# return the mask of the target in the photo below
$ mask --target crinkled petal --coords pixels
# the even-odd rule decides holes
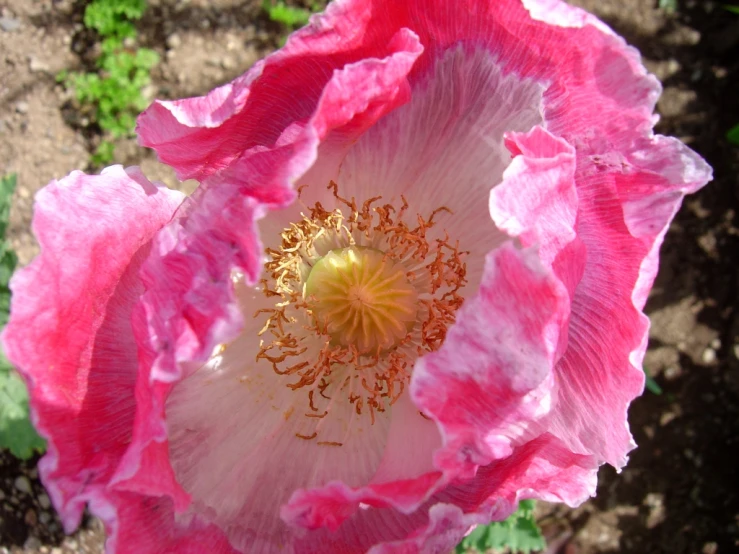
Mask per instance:
[[[421,410],[439,424],[445,439],[444,447],[436,453],[436,465],[456,477],[473,478],[478,467],[509,456],[514,446],[529,439],[527,427],[548,413],[551,405],[552,370],[569,307],[566,291],[559,281],[540,264],[535,252],[517,251],[512,245],[504,245],[488,256],[480,289],[475,297],[468,299],[457,315],[457,321],[449,330],[446,341],[439,351],[426,355],[416,363],[411,384],[412,397]]]
[[[2,337],[9,359],[19,368],[29,385],[33,420],[40,433],[48,439],[48,452],[40,463],[41,476],[69,532],[78,524],[85,502],[109,480],[130,440],[135,407],[134,387],[138,355],[131,324],[131,311],[143,289],[137,274],[155,232],[170,220],[183,195],[151,183],[137,169],[114,166],[95,177],[76,172],[45,187],[36,197],[33,225],[42,253],[27,267],[17,271],[12,280],[13,297],[10,321]]]
[[[139,493],[168,494],[174,499],[177,510],[185,510],[190,498],[176,481],[170,464],[167,437],[168,432],[164,417],[165,403],[174,383],[199,366],[198,360],[206,360],[215,346],[235,333],[242,322],[242,314],[237,303],[233,302],[232,270],[235,266],[246,272],[248,279],[253,280],[258,275],[261,246],[253,227],[265,209],[258,202],[234,189],[209,189],[196,195],[199,210],[191,209],[196,200],[191,197],[178,218],[158,234],[147,263],[142,267],[141,278],[147,289],[134,312],[136,337],[139,342],[141,364],[137,384],[137,411],[131,444],[114,479],[119,489]],[[217,218],[210,215],[210,209],[220,214]]]
[[[205,552],[209,554],[239,554],[230,544],[220,528],[203,522],[197,518],[175,521],[172,502],[164,498],[156,498],[129,493],[114,493],[109,490],[92,496],[90,505],[92,512],[102,519],[106,529],[106,552],[134,552],[138,554],[201,554]]]
[[[641,65],[638,53],[579,10],[562,6],[554,10],[550,0],[525,2],[535,18],[563,27],[558,33],[573,48],[557,62],[559,74],[545,93],[545,130],[574,148],[577,164],[573,175],[578,204],[574,226],[570,211],[551,221],[573,229],[541,228],[548,221],[537,217],[537,203],[517,203],[513,194],[506,196],[506,180],[531,157],[542,157],[521,147],[520,136],[507,144],[516,157],[503,184],[493,192],[491,212],[497,224],[526,245],[538,245],[545,259],[568,290],[572,301],[566,351],[555,370],[557,397],[547,428],[577,452],[590,452],[619,468],[625,464],[627,452],[634,447],[626,420],[627,406],[644,389],[641,364],[647,341],[648,321],[641,311],[657,269],[657,254],[663,235],[684,194],[693,192],[710,180],[711,173],[704,161],[677,140],[652,135],[654,105],[661,86]],[[548,245],[569,238],[574,237],[556,257],[547,254]],[[525,169],[520,176],[537,178]]]
[[[711,176],[704,163],[684,146],[678,155],[665,155],[664,138],[651,136],[652,112],[659,88],[654,78],[646,74],[634,51],[592,19],[562,10],[559,24],[576,30],[546,30],[550,34],[540,40],[564,41],[579,53],[550,62],[560,65],[560,74],[545,96],[546,128],[559,130],[563,137],[539,129],[526,137],[512,135],[508,144],[514,155],[520,155],[504,179],[498,198],[498,224],[525,243],[538,246],[543,263],[552,268],[572,299],[588,293],[583,274],[602,263],[603,241],[589,241],[582,219],[595,224],[614,220],[605,205],[594,204],[593,197],[606,197],[607,190],[586,178],[585,172],[603,171],[603,160],[611,160],[619,149],[641,159],[658,158],[650,165],[668,178],[683,190],[642,188],[641,207],[646,208],[650,197],[661,210],[644,209],[637,217],[650,219],[635,232],[648,235],[651,228],[663,232],[682,195],[703,185]],[[575,452],[589,452],[620,467],[632,445],[626,422],[626,407],[641,390],[644,377],[638,367],[645,343],[646,327],[638,321],[640,317],[629,295],[643,299],[655,272],[656,246],[634,259],[614,243],[611,257],[635,277],[623,287],[613,281],[612,275],[599,277],[598,299],[611,299],[617,289],[625,297],[625,310],[610,303],[594,317],[587,307],[572,307],[573,321],[570,329],[575,342],[560,341],[554,362],[566,351],[565,359],[552,372],[554,405],[551,418],[537,429],[554,431]],[[628,213],[639,205],[626,200],[622,205],[629,226],[639,221]],[[586,358],[580,357],[582,343],[604,345]],[[581,341],[582,331],[600,334],[604,321],[602,339]],[[515,182],[529,185],[520,198],[514,198]],[[603,350],[617,336],[616,349]],[[590,52],[590,44],[598,44],[602,50]],[[595,135],[592,129],[603,128],[604,136]],[[636,192],[633,181],[623,189]],[[629,323],[629,310],[639,318]],[[569,365],[570,358],[579,358],[577,364]],[[456,401],[463,402],[468,395],[459,395]],[[581,207],[579,193],[587,200]],[[588,164],[580,157],[589,153]],[[530,69],[524,64],[513,69]]]
[[[517,237],[526,245],[536,245],[542,263],[551,268],[555,260],[576,236],[574,228],[578,205],[574,175],[575,171],[575,151],[567,142],[552,135],[538,125],[527,133],[511,133],[507,136],[506,143],[514,158],[506,170],[501,184],[493,189],[490,196],[490,213],[497,227],[512,236]]]
[[[667,157],[675,162],[671,167],[661,167],[658,174],[646,164],[629,163],[627,157],[617,167],[595,160],[594,166],[578,168],[577,181],[581,207],[578,214],[577,235],[587,253],[586,264],[577,270],[582,276],[573,295],[567,349],[555,370],[560,387],[558,394],[563,400],[553,414],[550,430],[565,440],[574,451],[589,451],[618,468],[626,464],[626,454],[634,445],[625,419],[628,404],[643,391],[644,378],[641,364],[646,347],[649,321],[641,311],[658,267],[657,254],[665,232],[685,193],[693,191],[710,179],[710,171],[700,159],[682,145],[657,137],[649,140],[653,146],[650,158],[662,161]],[[566,264],[555,265],[555,270],[562,275],[572,271]]]
[[[206,97],[170,102],[157,102],[139,117],[137,131],[141,144],[155,149],[161,161],[173,166],[181,179],[195,178],[202,180],[237,160],[248,164],[250,157],[243,154],[282,143],[288,151],[281,178],[289,180],[296,170],[301,173],[313,162],[317,136],[323,137],[330,130],[352,123],[351,128],[355,133],[365,129],[385,113],[408,100],[409,92],[406,76],[422,49],[417,37],[407,29],[402,29],[357,51],[357,39],[365,39],[363,31],[370,13],[360,2],[337,2],[330,5],[325,14],[312,19],[311,25],[292,36],[284,48],[258,64],[244,76],[213,91]],[[277,167],[272,163],[264,168],[273,172]],[[247,173],[248,185],[257,180]],[[295,167],[303,158],[302,171]]]
[[[487,523],[490,519],[481,514],[465,514],[460,508],[453,504],[434,504],[428,509],[429,521],[427,525],[404,540],[384,543],[374,546],[367,554],[447,554],[453,551],[455,546],[459,543],[472,526],[482,523]]]
[[[450,486],[430,500],[427,506],[429,517],[428,523],[403,540],[390,542],[375,546],[368,554],[426,554],[430,552],[448,553],[474,525],[503,520],[514,512],[520,500],[533,498],[554,502],[563,502],[575,507],[595,493],[597,481],[597,462],[593,457],[574,454],[552,435],[545,434],[514,449],[510,456],[480,468],[476,479],[463,484]]]

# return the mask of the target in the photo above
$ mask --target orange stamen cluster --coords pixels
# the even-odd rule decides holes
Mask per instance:
[[[427,220],[418,214],[414,228],[405,222],[408,204],[403,196],[400,210],[389,204],[379,204],[381,197],[370,198],[361,205],[339,196],[337,185],[332,181],[329,186],[341,207],[330,211],[317,202],[302,219],[282,232],[280,248],[265,250],[268,257],[265,267],[268,278],[261,281],[263,294],[276,300],[274,308],[257,311],[255,317],[266,313],[266,321],[259,334],[269,336],[262,340],[257,358],[269,361],[277,374],[295,377],[287,386],[294,390],[307,389],[308,417],[324,418],[329,411],[325,405],[334,395],[344,393],[359,415],[367,408],[374,423],[375,412],[382,412],[400,397],[409,379],[412,365],[417,357],[439,348],[463,300],[458,291],[466,284],[466,267],[458,243],[451,245],[449,237],[429,239],[427,235],[438,213],[449,210],[443,207],[433,211]],[[415,321],[408,322],[407,334],[397,333],[392,343],[368,340],[353,342],[337,336],[336,328],[325,317],[333,311],[322,309],[318,299],[305,288],[312,269],[331,252],[341,252],[352,247],[383,253],[382,264],[403,271],[406,284],[414,289],[414,300],[418,306]]]

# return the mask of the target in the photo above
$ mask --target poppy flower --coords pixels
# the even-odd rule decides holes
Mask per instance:
[[[137,169],[109,168],[97,177],[74,173],[38,193],[34,223],[42,254],[14,277],[12,315],[3,343],[29,383],[34,422],[50,444],[40,472],[68,531],[78,525],[85,504],[106,523],[108,553],[447,553],[474,524],[506,518],[524,498],[579,504],[594,493],[599,465],[623,466],[634,444],[627,425],[627,406],[643,389],[642,363],[649,324],[642,310],[657,270],[659,245],[683,197],[708,182],[711,169],[680,141],[652,134],[660,85],[641,65],[638,53],[595,18],[558,0],[339,0],[243,76],[199,98],[156,102],[138,119],[139,138],[183,179],[198,179],[200,186],[188,199],[148,182]]]

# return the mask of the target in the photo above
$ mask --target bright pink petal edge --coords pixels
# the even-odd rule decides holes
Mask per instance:
[[[86,501],[95,499],[114,471],[128,445],[135,410],[136,348],[130,321],[131,310],[143,288],[136,274],[148,251],[152,235],[168,222],[184,196],[149,182],[138,169],[114,166],[93,177],[77,171],[41,190],[36,197],[33,228],[42,252],[30,265],[16,272],[11,282],[13,294],[10,320],[2,339],[9,358],[20,371],[29,386],[33,421],[41,435],[48,439],[48,452],[39,465],[41,476],[68,532],[77,527]]]

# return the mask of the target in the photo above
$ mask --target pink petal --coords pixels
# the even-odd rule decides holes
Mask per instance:
[[[300,31],[279,51],[258,64],[247,74],[231,83],[213,91],[207,97],[171,102],[157,102],[140,116],[137,129],[141,144],[155,149],[161,161],[173,165],[180,179],[195,178],[202,180],[237,160],[254,165],[244,153],[257,152],[263,147],[271,148],[281,141],[292,161],[284,170],[282,181],[298,169],[302,174],[315,158],[316,139],[324,137],[328,131],[350,123],[355,133],[365,129],[387,112],[408,99],[409,93],[405,77],[422,49],[417,37],[407,29],[402,29],[358,53],[341,52],[342,48],[352,48],[363,34],[359,31],[366,23],[366,12],[339,2],[329,6],[325,14],[313,19],[312,25]],[[304,128],[287,140],[279,138],[295,123]],[[275,162],[266,167],[273,171]],[[260,181],[252,176],[250,182]]]
[[[581,208],[578,215],[577,234],[587,252],[587,263],[580,271],[582,276],[573,295],[568,348],[556,370],[561,388],[559,394],[566,399],[552,415],[551,429],[576,451],[587,450],[619,468],[626,463],[626,453],[634,446],[625,421],[629,402],[641,393],[644,379],[641,365],[647,342],[648,320],[641,311],[657,270],[657,254],[665,232],[685,193],[693,191],[710,179],[710,171],[701,159],[680,144],[657,137],[646,140],[654,145],[645,160],[625,159],[615,167],[596,162],[597,174],[587,167],[579,168],[577,180]],[[672,159],[672,165],[655,173],[649,165],[665,158]],[[555,269],[560,275],[572,271],[565,263]]]
[[[594,493],[597,481],[595,460],[588,456],[573,454],[553,436],[546,434],[515,449],[510,456],[481,468],[475,480],[465,483],[451,486],[435,496],[428,504],[429,521],[404,540],[389,542],[375,546],[368,554],[426,554],[430,552],[448,553],[458,544],[471,527],[477,524],[503,520],[515,510],[519,501],[528,498],[536,498],[553,502],[564,502],[575,507]]]
[[[519,238],[524,245],[536,245],[539,250],[539,257],[546,266],[551,267],[564,248],[576,238],[574,228],[578,205],[577,192],[574,179],[575,169],[575,151],[566,141],[555,137],[537,125],[528,133],[509,133],[506,141],[508,148],[515,156],[506,170],[501,184],[493,189],[490,196],[490,213],[497,227],[512,236]]]
[[[60,181],[54,181],[37,194],[33,225],[42,253],[27,267],[18,271],[12,279],[13,298],[10,321],[2,337],[9,359],[19,368],[29,384],[34,424],[48,441],[48,453],[40,463],[41,476],[69,532],[78,525],[84,505],[110,477],[129,442],[135,406],[134,389],[137,363],[136,348],[130,322],[131,310],[143,288],[136,274],[147,253],[152,235],[171,218],[183,195],[151,183],[135,168],[126,169],[117,166],[106,169],[100,176],[88,176],[76,171]]]
[[[296,524],[313,528],[326,525],[332,528],[355,512],[360,503],[378,506],[390,505],[406,513],[414,511],[434,493],[456,479],[473,479],[478,468],[509,457],[517,446],[525,443],[542,432],[536,422],[544,419],[550,408],[553,383],[551,376],[568,307],[566,291],[550,272],[540,265],[535,252],[521,252],[506,244],[489,256],[479,293],[464,304],[441,350],[422,357],[416,364],[411,384],[411,396],[422,413],[438,422],[444,437],[444,445],[434,454],[434,465],[445,473],[424,472],[413,480],[376,481],[368,486],[353,489],[339,482],[317,489],[297,492],[282,512],[283,517]],[[591,461],[590,474],[598,466]],[[541,458],[550,454],[542,451]]]
[[[234,188],[198,190],[183,207],[179,217],[157,235],[148,260],[141,269],[141,277],[146,289],[134,313],[134,326],[139,343],[141,363],[137,385],[137,410],[131,443],[114,479],[118,490],[172,496],[178,511],[186,510],[190,498],[176,480],[170,463],[164,412],[166,400],[174,384],[185,376],[183,369],[195,370],[201,365],[198,360],[206,360],[217,344],[235,335],[242,322],[242,312],[233,300],[231,268],[238,266],[253,282],[261,268],[260,259],[261,246],[253,227],[265,209],[256,200]]]
[[[448,331],[447,339],[441,349],[418,359],[410,386],[413,400],[425,414],[437,421],[444,436],[444,447],[435,454],[435,464],[454,477],[473,478],[478,467],[509,456],[516,445],[531,440],[527,429],[550,411],[552,384],[551,376],[569,307],[565,290],[549,271],[540,266],[535,252],[518,251],[510,245],[504,245],[488,256],[480,289],[476,296],[467,300],[457,315],[457,321]]]
[[[567,7],[548,12],[531,6],[552,2],[526,2],[543,20],[573,28],[567,38],[580,53],[559,59],[561,75],[545,93],[545,120],[547,130],[573,146],[578,160],[574,177],[579,208],[573,230],[550,228],[545,235],[542,225],[572,225],[572,213],[556,212],[554,219],[524,222],[520,217],[530,211],[531,198],[517,204],[518,187],[504,200],[506,181],[492,193],[492,213],[497,223],[526,244],[539,245],[545,262],[553,264],[555,272],[570,292],[572,308],[566,352],[556,369],[559,397],[548,428],[577,452],[589,451],[619,468],[626,463],[626,453],[634,446],[626,422],[627,405],[643,390],[643,374],[640,367],[646,345],[648,321],[641,311],[657,269],[657,255],[664,233],[684,194],[693,192],[710,180],[710,169],[698,156],[676,140],[652,135],[653,108],[660,91],[659,83],[645,71],[635,50],[626,48],[622,40],[611,33],[603,33],[590,17],[582,17]],[[513,153],[524,156],[509,169],[531,157],[541,157],[540,153],[525,151],[518,143],[508,143]],[[566,243],[574,229],[575,238],[555,257],[548,253],[550,241]]]
[[[672,177],[686,191],[692,191],[706,182],[710,175],[702,161],[682,146],[680,156],[666,156],[674,162],[671,166],[649,143],[656,144],[665,139],[650,137],[656,81],[645,73],[633,51],[625,50],[620,39],[592,31],[593,19],[571,12],[560,22],[570,27],[588,27],[579,32],[585,36],[559,39],[574,40],[575,46],[601,44],[604,48],[601,59],[587,51],[588,72],[572,71],[567,65],[583,58],[566,58],[561,69],[563,78],[548,91],[547,124],[560,127],[576,147],[544,130],[535,131],[526,140],[532,144],[523,144],[523,136],[509,143],[515,154],[523,154],[503,181],[509,185],[493,193],[500,203],[497,223],[526,244],[537,244],[544,263],[553,269],[570,294],[574,295],[586,269],[587,253],[595,251],[577,231],[577,217],[586,217],[596,223],[602,216],[589,214],[578,206],[578,192],[584,179],[576,183],[575,148],[614,148],[621,143],[626,151],[641,143],[638,154],[642,159],[657,155],[663,162],[659,169]],[[552,418],[561,437],[575,452],[590,451],[617,465],[622,465],[625,453],[632,447],[626,425],[626,406],[641,391],[642,373],[629,365],[645,346],[646,330],[639,323],[624,326],[633,330],[632,344],[615,343],[623,362],[608,365],[616,352],[602,352],[588,360],[580,360],[576,370],[567,366],[567,358],[577,356],[578,342],[571,348],[557,372],[565,386],[556,390]],[[681,194],[668,189],[664,197],[664,216],[656,228],[663,229],[673,214]],[[643,276],[620,290],[633,289],[635,296],[643,298],[652,278]],[[619,111],[606,119],[606,137],[615,140],[611,145],[602,137],[593,137],[588,130],[597,127],[608,110]],[[645,269],[654,275],[655,249],[644,258],[645,265],[638,262],[631,266],[635,273]],[[587,374],[588,388],[583,390],[566,390],[572,381],[575,387],[584,378],[566,373],[566,369]],[[571,330],[579,338],[579,317],[598,323],[584,308],[582,316],[575,316]],[[612,309],[602,311],[604,318],[609,317],[612,324],[629,320]],[[566,348],[565,335],[550,359],[555,363]],[[469,391],[462,391],[450,404],[467,402]],[[583,106],[593,106],[593,99],[605,95],[594,110],[584,113]],[[598,343],[605,345],[614,334],[611,328]],[[605,361],[605,372],[598,375],[590,374]],[[645,209],[639,217],[656,215],[654,211]],[[598,441],[579,441],[586,433]],[[542,422],[542,426],[531,431],[538,432],[552,424]],[[600,284],[599,296],[610,297]],[[611,283],[611,279],[600,277],[600,283]],[[628,265],[628,258],[618,257],[619,261]],[[608,383],[616,374],[621,381]],[[571,409],[572,403],[580,404],[578,410]],[[530,186],[525,190],[519,186],[528,182]],[[567,82],[572,75],[578,82]]]
[[[106,552],[134,552],[138,554],[201,554],[205,552],[212,554],[240,554],[229,543],[222,531],[215,526],[206,524],[196,518],[175,523],[172,503],[165,499],[127,493],[119,494],[108,490],[103,494],[97,494],[92,497],[90,505],[93,512],[101,518],[106,527]]]
[[[429,521],[426,526],[408,538],[400,541],[382,543],[369,550],[368,554],[447,554],[453,551],[455,546],[459,543],[471,527],[481,523],[485,523],[490,520],[481,514],[465,514],[460,508],[453,504],[440,504],[433,505],[429,509]]]
[[[694,153],[676,140],[652,135],[652,109],[661,88],[655,78],[647,75],[634,50],[623,51],[621,39],[584,27],[582,41],[602,45],[599,55],[591,55],[579,73],[572,71],[566,97],[553,89],[547,115],[548,130],[560,133],[577,150],[578,162],[575,178],[579,200],[576,230],[579,249],[587,253],[585,264],[567,257],[555,261],[555,271],[572,291],[572,309],[567,350],[556,370],[562,400],[552,415],[551,429],[575,451],[589,451],[618,468],[626,463],[626,453],[634,447],[626,422],[627,405],[644,389],[641,363],[647,343],[648,320],[640,311],[657,270],[657,255],[663,236],[684,195],[700,188],[712,178],[710,168]],[[594,92],[604,96],[594,104]],[[599,136],[593,136],[593,128],[599,128]]]

